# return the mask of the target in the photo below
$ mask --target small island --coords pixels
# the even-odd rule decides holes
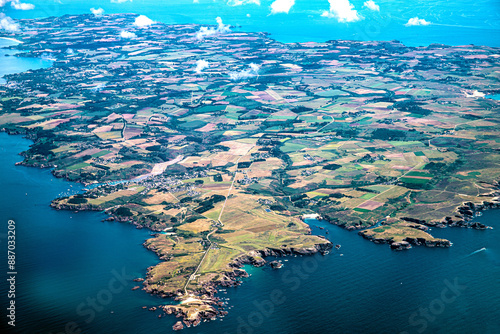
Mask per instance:
[[[247,274],[241,267],[246,264],[263,266],[268,256],[327,254],[333,245],[327,238],[310,234],[312,229],[301,219],[320,218],[350,230],[355,230],[366,239],[401,250],[414,246],[449,247],[452,241],[434,238],[427,228],[461,227],[488,229],[473,219],[482,210],[500,207],[500,115],[498,102],[484,96],[500,93],[498,48],[477,46],[448,46],[408,47],[397,41],[383,42],[329,41],[322,43],[279,43],[264,33],[247,33],[226,28],[204,37],[201,25],[169,25],[154,23],[142,28],[134,25],[135,14],[71,15],[33,20],[20,20],[24,32],[1,35],[24,42],[16,47],[26,56],[55,59],[52,67],[6,76],[7,84],[0,87],[0,129],[12,134],[24,134],[34,142],[23,154],[23,165],[51,169],[55,176],[86,184],[85,192],[70,197],[54,199],[51,205],[54,209],[106,211],[109,221],[128,223],[155,232],[143,245],[157,254],[163,262],[148,269],[141,284],[144,291],[180,301],[175,305],[165,305],[153,309],[183,317],[173,328],[182,329],[225,314],[216,289],[238,285]],[[281,267],[281,262],[270,262],[273,268]]]

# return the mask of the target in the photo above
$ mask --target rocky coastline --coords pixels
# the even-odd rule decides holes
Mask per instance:
[[[278,249],[268,248],[261,250],[253,250],[241,256],[230,262],[228,266],[231,270],[227,270],[221,273],[222,278],[218,280],[206,283],[192,295],[186,296],[182,290],[168,293],[151,288],[148,283],[151,277],[150,272],[153,267],[148,268],[146,277],[143,281],[143,290],[151,294],[157,295],[163,298],[172,298],[177,301],[182,301],[177,305],[162,305],[155,309],[159,309],[163,310],[164,314],[160,316],[173,314],[182,320],[177,322],[173,327],[174,330],[180,330],[185,327],[198,326],[202,321],[213,320],[219,317],[223,317],[228,313],[224,309],[224,305],[216,295],[220,287],[234,287],[242,284],[241,278],[250,276],[245,270],[241,269],[244,265],[249,264],[257,267],[261,267],[267,264],[266,257],[278,257],[294,255],[312,255],[319,253],[325,256],[334,245],[325,239],[325,243],[316,244],[315,247],[303,248],[285,247]],[[203,311],[190,312],[193,304]],[[157,250],[153,248],[147,248],[153,251],[158,254]],[[276,266],[277,269],[282,266]],[[194,298],[194,301],[188,301]]]
[[[51,207],[57,210],[79,211],[102,211],[102,208],[99,207],[91,204],[87,204],[71,205],[57,202],[57,199],[51,202],[50,207]]]
[[[455,214],[453,217],[447,216],[439,221],[431,221],[421,220],[409,217],[402,217],[401,219],[405,221],[425,225],[431,227],[443,228],[448,227],[461,227],[482,230],[494,228],[481,223],[472,221],[477,215],[477,213],[487,210],[500,208],[500,198],[496,197],[489,201],[484,201],[480,203],[464,202],[455,209]]]
[[[364,238],[377,244],[389,244],[390,248],[394,250],[404,250],[412,248],[412,245],[418,246],[422,245],[428,247],[445,247],[443,248],[451,247],[452,243],[450,241],[442,239],[434,240],[428,240],[424,238],[419,238],[405,237],[402,241],[396,242],[394,240],[381,238],[377,238],[371,235],[367,235],[366,231],[359,231],[358,234]]]

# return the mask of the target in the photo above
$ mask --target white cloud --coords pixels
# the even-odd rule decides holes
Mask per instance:
[[[233,6],[237,6],[249,4],[255,4],[260,6],[260,0],[228,0],[227,3],[228,5]]]
[[[0,13],[0,30],[4,30],[8,32],[15,32],[19,30],[19,25],[11,18],[3,13]]]
[[[209,63],[206,61],[201,59],[196,61],[196,65],[195,72],[199,74],[205,69],[209,67]]]
[[[246,79],[251,77],[258,76],[258,73],[260,69],[260,66],[256,64],[252,63],[248,66],[251,68],[244,70],[231,72],[230,71],[229,76],[231,80],[236,81]]]
[[[95,92],[99,92],[103,90],[105,87],[106,89],[106,84],[104,83],[99,83],[99,84],[91,89],[91,91]]]
[[[410,18],[406,24],[404,25],[407,26],[423,26],[432,24],[429,22],[424,19],[420,19],[417,17],[413,17],[415,18]]]
[[[26,3],[22,3],[18,0],[14,1],[12,1],[11,4],[12,7],[17,10],[31,10],[35,8],[36,7],[32,4]]]
[[[104,9],[100,8],[96,9],[95,8],[91,8],[90,10],[95,16],[99,16],[103,14],[104,13]]]
[[[193,0],[193,3],[199,3],[199,0]]]
[[[137,37],[135,33],[126,31],[124,30],[123,29],[120,33],[120,37],[126,39],[136,38]]]
[[[35,8],[36,7],[32,4],[26,3],[21,3],[20,0],[0,0],[0,7],[4,7],[6,4],[10,3],[13,8],[17,10],[31,10]]]
[[[134,22],[134,25],[140,27],[146,27],[156,23],[156,22],[150,19],[146,16],[145,15],[141,15],[137,17]]]
[[[222,33],[225,33],[230,32],[230,25],[224,25],[222,20],[219,16],[218,18],[217,16],[216,21],[218,24],[218,28],[217,30]]]
[[[132,2],[134,0],[112,0],[109,2],[114,3],[123,3],[128,1]]]
[[[211,36],[219,34],[227,33],[231,31],[229,25],[224,25],[222,20],[219,16],[216,19],[218,25],[217,29],[216,29],[212,27],[201,27],[199,31],[197,32],[196,37],[198,39],[203,39],[204,37]]]
[[[347,22],[356,22],[364,18],[358,14],[357,10],[355,10],[353,5],[347,0],[329,0],[330,6],[329,11],[324,11],[320,16],[331,18],[336,18],[338,22],[344,23]]]
[[[271,14],[283,13],[287,13],[288,14],[291,8],[295,3],[295,0],[275,0],[271,5]]]
[[[371,10],[376,11],[380,11],[380,6],[376,4],[373,0],[369,0],[365,2],[364,3],[364,7],[365,7]]]

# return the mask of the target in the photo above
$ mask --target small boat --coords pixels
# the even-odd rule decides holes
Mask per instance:
[[[336,250],[337,249],[340,249],[342,247],[340,246],[342,245],[339,244],[335,245]]]

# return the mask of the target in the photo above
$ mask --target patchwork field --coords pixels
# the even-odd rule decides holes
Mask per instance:
[[[165,296],[204,297],[209,301],[218,284],[231,285],[241,273],[235,267],[244,263],[263,264],[261,256],[271,249],[308,254],[325,250],[332,245],[325,239],[310,235],[308,226],[298,218],[315,212],[332,223],[351,229],[358,229],[365,238],[405,248],[408,244],[449,247],[448,241],[435,238],[426,230],[426,226],[487,228],[473,223],[476,209],[500,206],[500,104],[487,96],[500,93],[498,48],[474,46],[460,47],[437,45],[410,48],[396,41],[384,42],[329,41],[324,43],[280,43],[261,33],[230,32],[202,39],[195,38],[201,26],[155,24],[154,29],[135,28],[133,15],[65,16],[64,23],[56,17],[22,21],[23,29],[9,35],[24,41],[19,47],[30,58],[48,54],[56,60],[53,67],[6,76],[7,84],[0,89],[0,122],[3,132],[26,134],[34,143],[22,154],[24,166],[52,167],[54,175],[87,185],[84,193],[52,201],[55,208],[73,210],[105,210],[112,219],[155,231],[145,245],[159,254],[162,262],[147,272],[146,290]],[[125,25],[137,34],[134,39],[117,38]],[[202,58],[212,65],[196,72],[196,62]],[[213,304],[208,303],[178,306],[189,311]],[[34,36],[33,26],[46,27]],[[95,31],[99,31],[100,40],[95,42]]]

